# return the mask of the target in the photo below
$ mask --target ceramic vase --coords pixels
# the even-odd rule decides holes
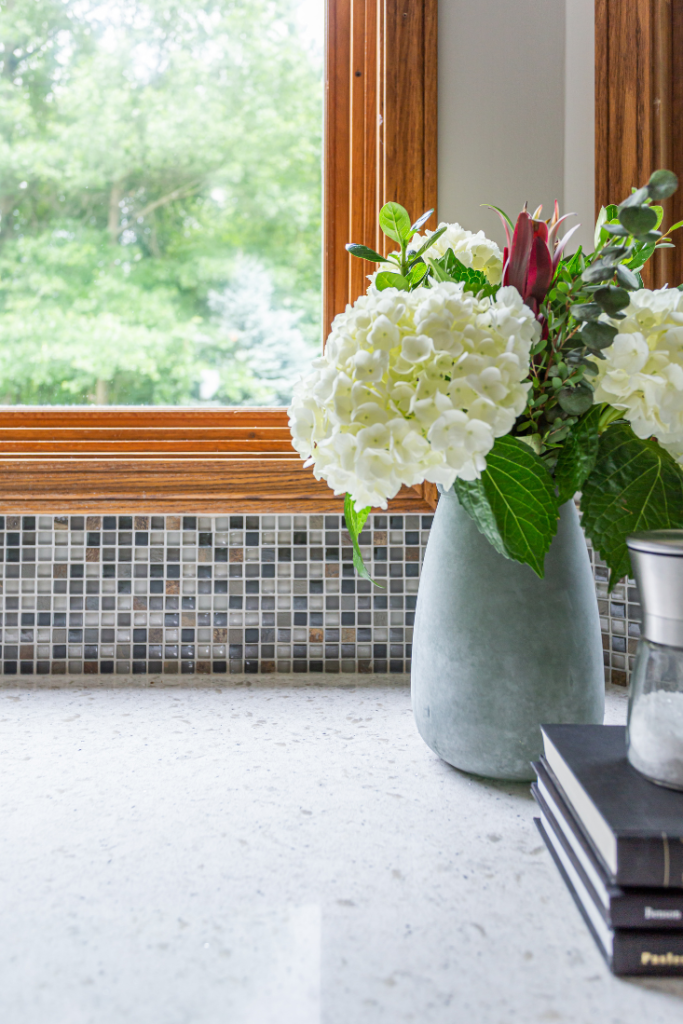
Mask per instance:
[[[603,723],[605,689],[602,644],[594,580],[577,510],[572,500],[561,507],[557,533],[546,556],[544,578],[540,580],[528,566],[507,559],[489,545],[452,490],[440,495],[421,574],[414,632],[411,682],[413,711],[418,730],[428,746],[446,762],[469,773],[498,779],[529,780],[535,777],[529,763],[542,753],[541,723]]]

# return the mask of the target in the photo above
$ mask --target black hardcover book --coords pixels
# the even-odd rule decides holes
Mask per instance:
[[[608,927],[582,883],[580,876],[573,871],[571,861],[562,862],[540,819],[535,817],[534,821],[597,946],[613,972],[618,975],[683,976],[683,930],[676,931],[672,930],[612,929]]]
[[[598,910],[609,928],[672,929],[683,929],[683,890],[669,889],[625,889],[611,883],[603,867],[584,838],[568,810],[563,807],[542,765],[538,763],[539,783],[532,785],[532,792],[541,812],[541,821],[560,858],[568,858]]]
[[[542,725],[545,758],[566,800],[606,868],[611,881],[623,886],[677,888],[683,887],[683,793],[660,787],[641,776],[626,760],[625,727],[590,725]]]

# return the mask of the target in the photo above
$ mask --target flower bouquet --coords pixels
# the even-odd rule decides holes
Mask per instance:
[[[401,487],[430,482],[447,491],[454,487],[459,500],[480,531],[502,556],[529,565],[540,578],[557,527],[560,507],[580,491],[584,530],[611,570],[611,587],[630,570],[626,536],[637,530],[683,527],[683,292],[678,288],[644,289],[640,271],[657,249],[671,245],[670,234],[679,224],[661,232],[662,202],[677,189],[676,175],[661,169],[619,205],[602,208],[595,228],[595,251],[564,255],[574,228],[559,238],[565,219],[556,208],[548,221],[523,209],[514,223],[500,210],[508,241],[503,252],[483,234],[449,223],[419,234],[432,211],[412,223],[404,207],[390,202],[380,212],[380,227],[399,248],[386,257],[357,243],[346,246],[354,256],[380,265],[365,294],[335,318],[325,351],[313,364],[313,372],[297,385],[289,414],[294,447],[344,501],[357,570],[367,576],[357,539],[371,507],[385,508]]]

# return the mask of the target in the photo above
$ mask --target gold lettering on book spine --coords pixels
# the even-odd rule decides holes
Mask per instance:
[[[663,886],[667,888],[670,884],[670,855],[668,837],[666,833],[662,832],[664,863],[664,875]]]
[[[640,959],[641,965],[646,966],[679,966],[683,965],[683,955],[674,953],[669,951],[665,954],[654,954],[646,951],[642,951]]]

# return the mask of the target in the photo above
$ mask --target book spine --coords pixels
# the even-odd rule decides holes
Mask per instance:
[[[683,976],[683,931],[666,933],[629,930],[615,931],[612,958],[612,969],[615,974],[622,975]]]
[[[611,896],[609,907],[609,919],[613,928],[645,929],[683,929],[683,893],[671,893],[671,898],[645,893],[622,893],[616,890],[620,894]]]
[[[541,811],[543,825],[548,838],[555,836],[598,910],[612,928],[647,929],[683,929],[683,890],[641,889],[626,889],[610,885],[601,877],[597,864],[594,860],[592,877],[587,870],[592,866],[586,859],[586,848],[580,846],[575,832],[563,830],[560,821],[547,804],[544,796],[536,784],[532,784],[531,791]],[[556,809],[561,812],[561,806],[556,804]]]
[[[679,837],[669,837],[664,832],[660,837],[622,836],[617,837],[617,871],[615,880],[618,885],[636,887],[677,888],[683,887],[683,843]]]

